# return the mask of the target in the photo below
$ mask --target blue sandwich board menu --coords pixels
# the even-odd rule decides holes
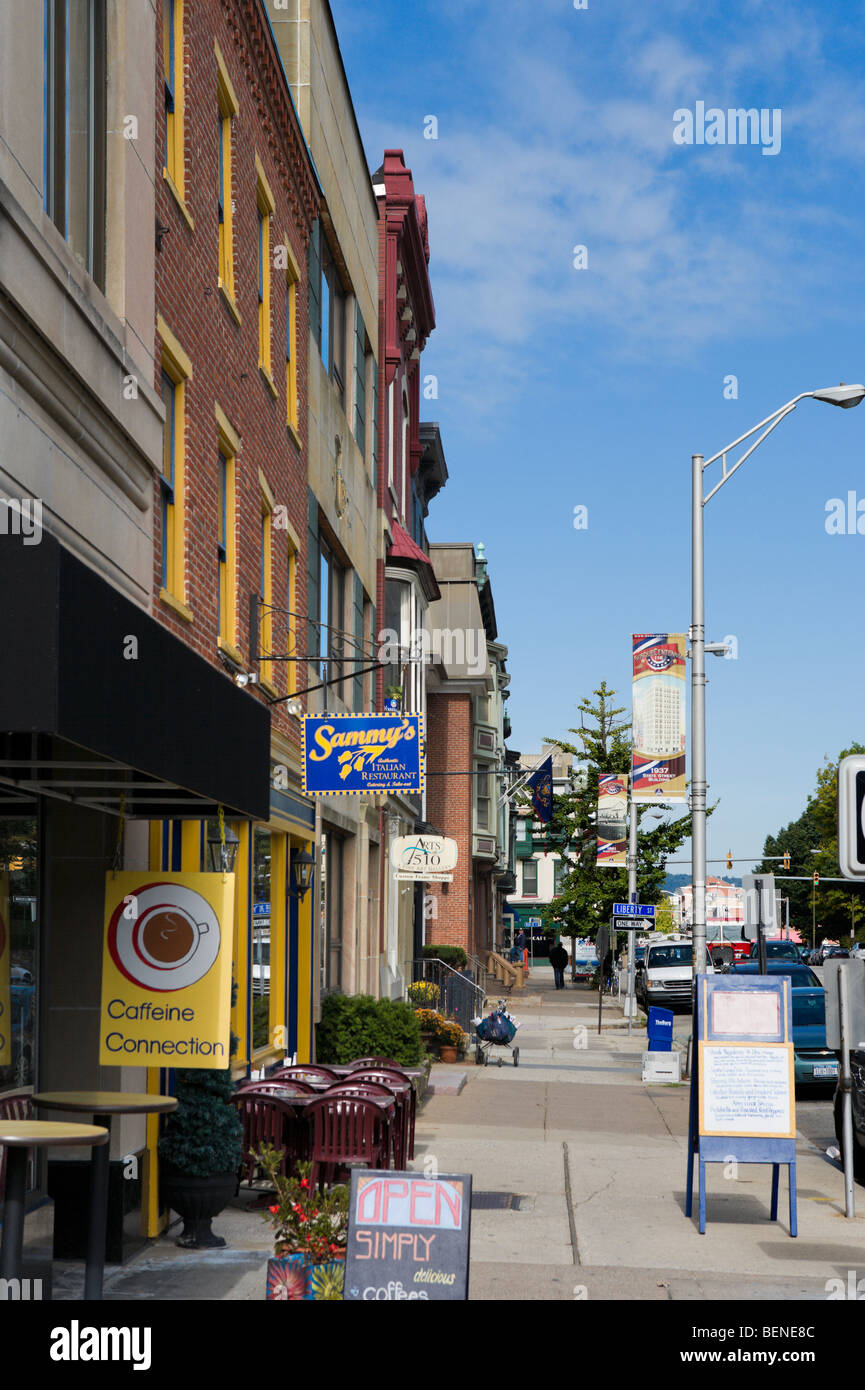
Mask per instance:
[[[432,1178],[421,1173],[353,1169],[351,1175],[344,1295],[345,1301],[467,1300],[468,1280],[472,1175],[439,1174]]]
[[[699,1230],[704,1234],[706,1218],[705,1168],[707,1163],[771,1163],[773,1167],[771,1219],[777,1219],[779,1171],[781,1163],[789,1167],[790,1235],[796,1236],[795,1084],[792,1033],[792,981],[786,975],[698,975],[695,993],[695,1055],[691,1079],[686,1215],[691,1215],[694,1158],[699,1165]]]

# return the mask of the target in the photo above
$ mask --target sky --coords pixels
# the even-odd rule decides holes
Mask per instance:
[[[437,377],[437,399],[423,400],[425,419],[439,421],[450,477],[426,520],[430,540],[484,542],[501,640],[509,647],[511,746],[530,753],[548,736],[568,737],[578,701],[606,680],[630,711],[631,633],[689,629],[691,454],[712,456],[802,391],[865,380],[865,258],[861,255],[865,150],[865,0],[590,0],[578,10],[572,0],[411,0],[331,0],[339,39],[371,171],[387,148],[400,148],[427,203],[436,325],[422,358],[423,374]],[[735,659],[708,658],[707,726],[710,862],[733,850],[737,873],[749,871],[767,836],[801,814],[823,760],[865,736],[863,612],[864,533],[829,534],[834,499],[865,505],[865,413],[803,400],[705,508],[707,641],[734,639]],[[738,107],[765,112],[757,143],[739,144],[725,113]]]

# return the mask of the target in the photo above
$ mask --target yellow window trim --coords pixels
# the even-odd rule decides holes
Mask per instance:
[[[275,211],[275,200],[268,180],[257,152],[255,158],[255,164],[257,188],[257,197],[259,209],[265,214],[273,215]]]
[[[194,230],[194,220],[185,202],[184,197],[168,169],[163,167],[163,179],[167,184],[190,230]]]
[[[278,689],[267,677],[260,675],[259,680],[259,686],[264,689],[267,693],[273,697],[278,696]],[[267,665],[272,664],[268,662]]]
[[[241,441],[240,437],[217,402],[215,402],[214,411],[220,437],[220,443],[226,446],[223,451],[235,456],[241,452]]]
[[[184,211],[185,178],[184,157],[184,116],[185,100],[184,77],[184,38],[185,0],[175,0],[174,46],[175,62],[174,111],[167,116],[168,146],[166,150],[166,163],[163,167]]]
[[[283,522],[282,518],[278,529],[285,531],[287,535],[289,544],[289,549],[293,555],[298,556],[300,552],[300,541],[297,533],[286,517]]]
[[[239,665],[243,665],[243,659],[241,651],[236,647],[222,638],[218,638],[217,645],[219,650],[223,652],[234,662]]]
[[[165,589],[160,589],[159,595],[160,601],[170,608],[186,621],[190,623],[194,622],[194,614],[192,609],[185,603],[169,591]]]
[[[267,505],[265,510],[272,513],[276,508],[276,502],[272,491],[262,470],[259,467],[258,474],[258,479],[260,490]]]
[[[193,375],[193,369],[191,360],[162,316],[157,314],[157,329],[163,345],[163,357],[168,358],[170,363],[181,378],[192,379]]]
[[[236,469],[241,446],[240,437],[217,402],[214,402],[214,409],[217,431],[217,441],[219,450],[226,458],[228,466],[225,545],[226,555],[226,591],[224,604],[226,629],[224,642],[234,650],[232,643],[236,635],[237,585],[235,537],[236,519]],[[218,643],[222,644],[222,635],[217,633]],[[235,660],[240,660],[239,652]]]
[[[289,238],[288,232],[284,229],[283,234],[283,242],[285,249],[287,260],[286,274],[291,283],[296,284],[300,283],[301,275],[299,265],[294,255]]]
[[[298,431],[291,421],[287,421],[287,428],[289,433],[299,450],[302,450],[302,441]]]
[[[214,50],[218,72],[218,91],[220,100],[226,109],[224,114],[233,115],[239,111],[239,103],[218,41],[214,40]]]
[[[268,368],[259,363],[259,370],[267,385],[274,399],[278,399],[278,389]]]
[[[218,280],[218,287],[221,297],[239,326],[242,324],[242,317],[232,294],[230,290],[220,276]]]
[[[233,194],[233,163],[232,120],[239,110],[239,103],[218,42],[214,41],[214,49],[217,68],[217,102],[219,114],[227,123],[227,128],[223,134],[224,144],[222,156],[225,185],[223,208],[223,221],[219,233],[221,242],[218,284],[238,322],[240,317],[234,302],[233,220],[232,202]]]

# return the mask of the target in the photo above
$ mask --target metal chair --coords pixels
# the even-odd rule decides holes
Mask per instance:
[[[31,1089],[5,1095],[0,1100],[0,1118],[16,1120],[32,1120],[34,1115]],[[35,1149],[28,1150],[26,1186],[29,1191],[36,1187]],[[4,1146],[0,1146],[0,1196],[5,1191],[6,1150]]]
[[[377,1082],[391,1088],[397,1095],[402,1096],[406,1107],[407,1157],[414,1159],[415,1143],[416,1096],[415,1088],[411,1080],[402,1073],[392,1069],[376,1068],[364,1068],[350,1074],[352,1081],[361,1080]]]
[[[367,1080],[361,1081],[346,1079],[327,1089],[326,1095],[344,1095],[367,1096],[374,1099],[389,1099],[394,1102],[393,1115],[393,1159],[395,1167],[402,1169],[406,1168],[408,1141],[408,1113],[403,1097],[384,1084]]]
[[[297,1064],[297,1065],[279,1068],[269,1074],[267,1079],[271,1081],[279,1079],[285,1079],[314,1082],[319,1081],[336,1081],[340,1079],[338,1073],[327,1067],[317,1064]]]
[[[289,1095],[312,1095],[317,1093],[310,1084],[291,1078],[279,1079],[275,1080],[271,1077],[263,1080],[248,1080],[236,1088],[234,1094],[256,1092],[260,1094]]]
[[[330,1184],[338,1180],[345,1180],[350,1166],[362,1166],[377,1169],[388,1168],[391,1143],[391,1126],[383,1110],[371,1097],[341,1096],[328,1093],[312,1100],[306,1105],[304,1113],[308,1128],[309,1157],[312,1162],[311,1182],[313,1186]]]
[[[391,1059],[379,1057],[357,1058],[346,1064],[353,1070],[360,1068],[389,1068],[401,1071],[401,1065]]]
[[[267,1144],[282,1151],[281,1173],[287,1176],[295,1163],[305,1157],[305,1127],[298,1119],[289,1099],[266,1093],[251,1087],[242,1089],[234,1094],[231,1101],[238,1109],[243,1125],[241,1171],[240,1181],[253,1182],[258,1166],[252,1152]]]

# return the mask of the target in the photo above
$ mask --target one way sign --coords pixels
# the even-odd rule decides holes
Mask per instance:
[[[865,810],[865,755],[851,755],[841,760],[838,771],[838,787],[839,863],[841,874],[848,878],[865,878],[865,822],[862,817]]]

